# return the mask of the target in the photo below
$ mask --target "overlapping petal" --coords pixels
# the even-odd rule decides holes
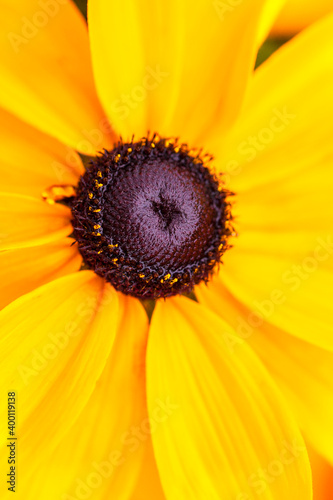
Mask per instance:
[[[258,309],[252,310],[241,304],[225,287],[220,279],[215,279],[207,286],[200,286],[197,291],[200,302],[207,306],[226,320],[234,329],[234,335],[224,335],[225,344],[229,351],[237,356],[239,346],[245,343],[249,344],[261,358],[280,387],[296,417],[308,441],[333,464],[333,432],[332,428],[333,412],[333,353],[290,335],[282,330],[272,326],[261,313],[280,306],[271,299],[279,297],[276,293]]]
[[[76,245],[73,245],[74,240],[70,238],[66,238],[58,241],[43,245],[6,251],[0,253],[0,310],[2,308],[20,296],[33,290],[44,284],[62,276],[73,273],[81,268],[82,258],[79,253]]]
[[[282,233],[272,236],[268,233],[262,234],[258,232],[255,236],[256,246],[249,249],[251,233],[246,236],[240,236],[233,249],[224,257],[225,265],[221,269],[219,275],[224,284],[244,303],[253,311],[258,313],[268,322],[281,328],[289,333],[326,349],[333,351],[331,301],[331,289],[333,265],[333,241],[330,233],[324,238],[312,233],[303,237],[302,233],[288,238],[288,233]],[[269,244],[265,245],[265,240],[271,240]],[[275,249],[271,249],[275,242]]]
[[[109,145],[112,136],[103,111],[96,95],[92,73],[87,29],[84,20],[72,1],[62,0],[22,0],[15,2],[8,0],[1,0],[0,43],[0,105],[24,120],[75,149],[88,154],[93,154],[98,150]]]
[[[287,0],[267,0],[264,6],[262,17],[258,32],[258,37],[259,45],[261,45],[264,41],[272,29],[272,27],[275,23],[277,18],[281,12],[281,11],[285,5]]]
[[[333,10],[333,6],[331,0],[307,0],[305,3],[304,0],[287,0],[286,4],[280,14],[277,18],[272,31],[272,35],[277,36],[290,36],[305,28],[312,23]]]
[[[333,108],[331,93],[333,77],[332,42],[333,15],[304,32],[273,56],[256,72],[248,92],[243,112],[238,124],[221,145],[216,144],[222,158],[221,169],[227,172],[228,187],[237,193],[237,202],[234,207],[235,224],[240,236],[234,242],[235,248],[225,256],[225,265],[220,274],[226,285],[251,309],[258,303],[268,300],[276,289],[282,298],[272,314],[268,314],[268,321],[288,332],[328,349],[333,349],[330,293],[332,272],[333,240],[332,227],[333,213],[331,194],[333,187],[333,147],[330,124]]]
[[[0,108],[0,126],[1,130],[0,159],[1,188],[4,192],[34,196],[40,200],[45,189],[55,185],[76,185],[84,170],[80,157],[75,151],[18,119],[18,118],[4,110]]]
[[[185,298],[178,298],[158,303],[153,315],[147,352],[147,389],[149,414],[152,415],[158,400],[162,400],[168,409],[168,416],[152,436],[154,449],[163,487],[168,500],[183,498],[193,499],[250,498],[260,494],[264,499],[297,498],[312,498],[309,466],[302,438],[270,376],[252,350],[245,343],[240,347],[236,357],[229,352],[224,341],[224,333],[231,335],[233,331],[213,313],[207,309]]]
[[[313,481],[314,500],[330,500],[333,489],[333,467],[324,459],[310,447],[308,445],[308,449],[311,466]]]
[[[28,499],[69,500],[83,494],[95,499],[141,500],[142,494],[168,500],[233,498],[243,500],[258,495],[267,500],[277,500],[284,497],[312,499],[308,459],[302,438],[275,384],[259,359],[236,332],[203,307],[183,298],[160,302],[154,312],[147,358],[149,418],[146,407],[145,380],[146,317],[138,301],[120,296],[90,271],[63,277],[15,301],[0,314],[5,327],[0,340],[4,384],[18,392],[21,407],[19,429],[23,475],[19,479]],[[155,130],[164,135],[179,135],[196,147],[212,136],[208,144],[222,166],[229,165],[230,188],[239,194],[236,212],[240,237],[216,283],[221,292],[210,299],[217,313],[221,313],[220,298],[232,292],[236,310],[253,314],[253,301],[269,313],[266,319],[275,326],[265,324],[251,342],[284,391],[303,428],[318,449],[331,459],[331,439],[326,437],[333,410],[330,404],[332,353],[331,327],[329,291],[332,273],[331,209],[326,210],[331,195],[333,176],[330,172],[322,190],[322,179],[331,164],[333,156],[326,120],[332,111],[329,100],[333,70],[331,62],[333,17],[303,36],[257,73],[248,92],[239,125],[220,139],[239,113],[254,59],[264,2],[259,0],[228,4],[222,2],[172,3],[168,11],[160,0],[145,4],[99,0],[89,3],[95,75],[99,93],[110,118],[125,138]],[[0,104],[27,122],[80,151],[92,153],[109,143],[110,135],[94,90],[85,29],[72,3],[21,1],[19,8],[3,0],[6,39],[0,48],[2,59]],[[9,124],[6,143],[0,150],[5,182],[0,227],[2,247],[11,251],[0,254],[8,273],[15,267],[17,278],[28,288],[9,289],[13,297],[79,267],[80,256],[64,242],[53,243],[70,232],[70,211],[61,205],[51,206],[33,197],[59,173],[51,162],[65,167],[65,183],[76,180],[79,169],[69,170],[68,150],[45,135],[42,149],[34,147],[42,135],[4,112]],[[320,430],[309,409],[316,405],[323,421]],[[16,130],[23,139],[22,148],[10,154],[16,142],[12,131]],[[35,275],[21,256],[36,260]],[[292,80],[276,85],[284,70]],[[232,324],[236,319],[232,307],[227,314]],[[211,292],[198,292],[204,302]],[[69,37],[76,40],[72,48],[67,48]],[[62,39],[58,39],[59,23],[63,26]],[[42,473],[43,483],[31,480]],[[148,485],[146,475],[151,474],[155,481]],[[310,62],[311,70],[299,71]],[[76,58],[83,46],[84,57]],[[289,336],[277,326],[300,338]]]
[[[7,250],[28,247],[44,244],[60,239],[70,234],[72,230],[70,209],[62,205],[58,204],[50,205],[45,202],[29,196],[4,193],[0,193],[0,250]]]
[[[129,498],[137,479],[147,444],[135,437],[134,426],[142,426],[146,420],[144,360],[147,331],[147,318],[138,301],[118,296],[112,288],[91,272],[81,272],[55,281],[14,302],[1,312],[1,322],[4,327],[1,338],[2,376],[5,386],[15,389],[20,410],[17,432],[20,440],[20,487],[27,498],[53,499],[79,497],[88,493],[90,498]]]
[[[98,91],[105,108],[117,131],[127,140],[134,134],[138,137],[146,135],[148,130],[167,136],[179,136],[193,146],[203,145],[205,138],[215,126],[221,131],[233,121],[241,105],[245,88],[254,64],[258,35],[258,28],[264,4],[263,0],[229,2],[199,0],[195,4],[187,0],[172,0],[165,8],[165,2],[158,0],[142,2],[127,0],[120,3],[113,0],[97,0],[88,4],[88,14],[93,62]]]
[[[160,500],[166,500],[164,493],[162,488],[153,448],[151,439],[150,437],[147,443],[146,452],[142,463],[142,467],[140,473],[133,495],[129,500],[145,500],[149,499]]]

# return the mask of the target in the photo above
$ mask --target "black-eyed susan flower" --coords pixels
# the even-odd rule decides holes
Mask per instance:
[[[301,0],[287,0],[283,8],[279,14],[273,26],[272,33],[276,36],[290,36],[300,31],[325,15],[333,11],[333,3],[329,0],[317,0],[319,1],[312,0],[305,2]]]
[[[90,0],[88,17],[91,51],[85,25],[72,3],[61,0],[1,2],[1,126],[4,140],[0,148],[2,189],[1,201],[2,325],[0,344],[2,379],[5,390],[15,397],[17,425],[9,424],[2,451],[7,458],[9,441],[18,452],[16,467],[4,488],[15,488],[20,498],[33,499],[230,500],[312,499],[310,466],[303,437],[326,459],[332,462],[332,359],[331,278],[333,253],[331,196],[332,180],[332,16],[325,19],[288,44],[252,74],[259,41],[269,30],[278,5],[259,0],[235,2],[153,2]],[[150,324],[139,299],[157,300]],[[93,157],[85,171],[77,151]],[[8,410],[2,404],[2,423]]]

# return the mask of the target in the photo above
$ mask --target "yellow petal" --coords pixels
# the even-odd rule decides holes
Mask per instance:
[[[110,144],[110,128],[106,123],[103,111],[96,95],[92,73],[87,32],[85,22],[72,1],[56,0],[22,0],[14,3],[10,0],[0,0],[1,12],[0,30],[3,35],[0,44],[0,73],[1,77],[0,92],[0,105],[29,123],[77,150],[90,154]]]
[[[224,342],[224,334],[234,332],[224,322],[207,309],[185,298],[178,298],[158,303],[153,315],[147,353],[147,389],[149,414],[153,415],[159,405],[164,409],[164,421],[152,436],[154,449],[163,487],[168,500],[183,498],[196,500],[230,498],[240,499],[253,498],[260,494],[262,499],[301,498],[312,498],[309,466],[305,447],[300,434],[275,385],[254,352],[245,343],[238,349],[237,356],[230,354]]]
[[[275,378],[287,399],[307,440],[323,455],[333,464],[333,431],[332,427],[333,415],[333,353],[317,347],[286,334],[279,329],[269,328],[263,328],[261,333],[254,341],[253,346],[264,360],[271,373]]]
[[[20,296],[31,291],[40,286],[55,279],[79,270],[82,262],[82,258],[79,253],[76,245],[73,245],[74,241],[71,237],[59,241],[33,247],[6,251],[0,253],[0,281],[1,285],[0,300],[0,309],[2,308]]]
[[[131,496],[130,500],[146,500],[150,499],[157,500],[166,500],[161,484],[159,474],[157,467],[152,444],[151,437],[147,443],[146,453],[143,460],[139,478],[134,491],[133,496]]]
[[[333,157],[333,149],[329,124],[333,111],[331,92],[333,77],[333,65],[332,60],[333,42],[331,34],[333,27],[333,15],[309,28],[281,48],[261,66],[256,71],[249,85],[243,110],[237,123],[230,132],[216,141],[212,152],[219,162],[218,168],[227,173],[228,187],[238,193],[262,186],[267,191],[267,184],[283,180],[289,177],[298,175],[299,182],[303,171],[309,171],[330,165]],[[331,169],[327,169],[324,183],[332,179]]]
[[[138,137],[146,135],[148,130],[167,136],[179,136],[193,146],[204,145],[204,138],[215,127],[220,132],[233,121],[240,107],[248,78],[253,68],[258,36],[258,26],[264,0],[231,2],[198,0],[195,4],[189,0],[171,0],[166,9],[163,0],[130,1],[97,0],[88,4],[88,11],[93,63],[99,95],[112,122],[118,132],[128,139],[134,134]]]
[[[331,292],[333,261],[333,241],[329,234],[326,238],[310,233],[306,239],[302,234],[289,237],[288,233],[267,234],[263,232],[244,234],[240,236],[233,249],[226,254],[224,260],[224,266],[220,269],[219,277],[228,289],[252,311],[270,323],[297,337],[317,345],[325,349],[333,350],[333,343],[332,332],[333,326]],[[251,236],[256,245],[250,248],[245,247]],[[276,244],[273,252],[266,248],[275,242]],[[266,240],[272,241],[266,246]]]
[[[40,132],[4,110],[0,108],[0,126],[2,140],[0,144],[0,170],[2,191],[11,193],[24,194],[40,198],[45,189],[54,185],[76,185],[80,176],[84,171],[82,163],[78,154],[58,141]]]
[[[287,0],[286,4],[275,23],[272,32],[272,36],[290,36],[305,28],[312,23],[333,10],[332,0],[307,0],[306,2],[303,0]]]
[[[71,233],[72,228],[70,223],[71,215],[69,208],[59,204],[50,205],[33,197],[4,193],[0,193],[0,250],[7,250],[35,246],[57,240]]]
[[[228,349],[237,356],[238,346],[247,343],[255,350],[267,367],[279,386],[287,400],[307,440],[323,455],[333,464],[333,353],[294,337],[267,323],[258,315],[258,311],[254,311],[244,306],[225,288],[220,280],[215,279],[207,287],[199,286],[197,292],[200,302],[207,306],[226,320],[234,329],[236,335],[224,337]]]
[[[61,278],[19,299],[1,312],[1,324],[6,325],[1,336],[2,378],[4,385],[15,389],[19,414],[17,432],[20,448],[20,487],[28,500],[35,498],[49,500],[79,498],[85,488],[90,490],[89,498],[105,499],[110,498],[124,499],[129,497],[137,479],[147,442],[136,437],[134,426],[144,426],[147,420],[144,363],[147,334],[147,316],[138,301],[120,296],[100,278],[88,271]]]
[[[21,403],[20,428],[19,432],[25,435],[25,440],[32,439],[34,427],[36,432],[35,441],[36,448],[42,446],[41,432],[37,433],[37,427],[43,420],[49,427],[49,437],[57,434],[56,439],[60,440],[79,415],[91,394],[96,382],[101,374],[113,342],[118,316],[118,300],[116,294],[105,286],[104,281],[88,270],[60,278],[18,299],[1,311],[2,332],[1,341],[1,348],[3,379],[20,394]],[[42,404],[45,397],[54,398],[58,405]],[[66,419],[60,417],[72,395],[71,405],[66,408]],[[101,302],[107,292],[107,306],[100,307]],[[107,327],[108,334],[102,334]]]

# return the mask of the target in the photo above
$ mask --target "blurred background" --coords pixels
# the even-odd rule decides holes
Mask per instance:
[[[87,0],[74,0],[77,5],[81,11],[84,15],[86,18],[87,12]]]

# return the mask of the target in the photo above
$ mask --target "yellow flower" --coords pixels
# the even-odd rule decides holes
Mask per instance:
[[[72,3],[64,0],[19,1],[1,0],[1,126],[3,140],[0,147],[2,192],[0,210],[2,307],[0,347],[2,384],[17,415],[16,427],[12,416],[2,445],[3,464],[12,453],[13,469],[8,465],[9,482],[3,488],[14,488],[21,499],[205,500],[312,499],[310,466],[302,435],[326,459],[332,463],[333,376],[331,284],[333,252],[332,229],[332,42],[333,16],[328,17],[283,47],[253,74],[258,41],[268,32],[279,3],[256,0],[237,2],[178,1],[90,0],[88,17],[91,54],[85,24]],[[175,205],[166,205],[151,198],[151,205],[168,226],[176,220],[186,224],[201,211],[183,212],[176,195],[193,208],[193,199],[209,222],[199,226],[199,237],[180,247],[198,253],[197,241],[209,241],[213,217],[197,173],[203,175],[211,196],[225,208],[224,233],[218,233],[223,250],[231,243],[213,279],[194,288],[198,303],[181,295],[157,301],[150,323],[138,298],[120,293],[96,273],[112,279],[117,290],[132,280],[136,268],[134,295],[140,296],[139,279],[157,279],[137,270],[155,248],[156,230],[149,239],[151,223],[141,197],[140,211],[127,211],[137,194],[157,186],[173,192]],[[121,240],[133,222],[132,238],[141,260],[123,270],[124,262],[114,230]],[[225,184],[216,193],[215,177],[207,177],[206,157],[193,151],[202,147],[213,156],[217,176],[223,172]],[[147,162],[150,182],[144,183],[133,159],[143,155],[159,159],[161,175],[154,174],[157,159]],[[178,277],[162,267],[159,293],[186,281],[185,271]],[[85,174],[78,152],[91,155],[105,148]],[[173,238],[161,248],[168,264],[178,251]],[[82,258],[72,237],[72,218],[80,250],[95,271],[81,270]],[[180,169],[170,172],[170,165],[192,165],[194,174],[183,179]],[[105,262],[103,240],[106,226],[112,237]],[[83,173],[72,214],[68,204]],[[224,195],[233,192],[232,219]],[[104,207],[114,210],[115,199],[120,210],[112,220]],[[116,176],[113,184],[105,189],[110,170]],[[7,408],[1,404],[1,422],[6,422]],[[113,142],[120,134],[124,140],[113,150]],[[201,260],[197,270],[192,269],[191,279],[203,269]],[[239,237],[230,237],[233,223]],[[169,155],[169,164],[158,155]],[[83,244],[84,237],[89,245],[87,254]],[[108,202],[99,209],[103,195]],[[179,144],[170,138],[180,136]]]

